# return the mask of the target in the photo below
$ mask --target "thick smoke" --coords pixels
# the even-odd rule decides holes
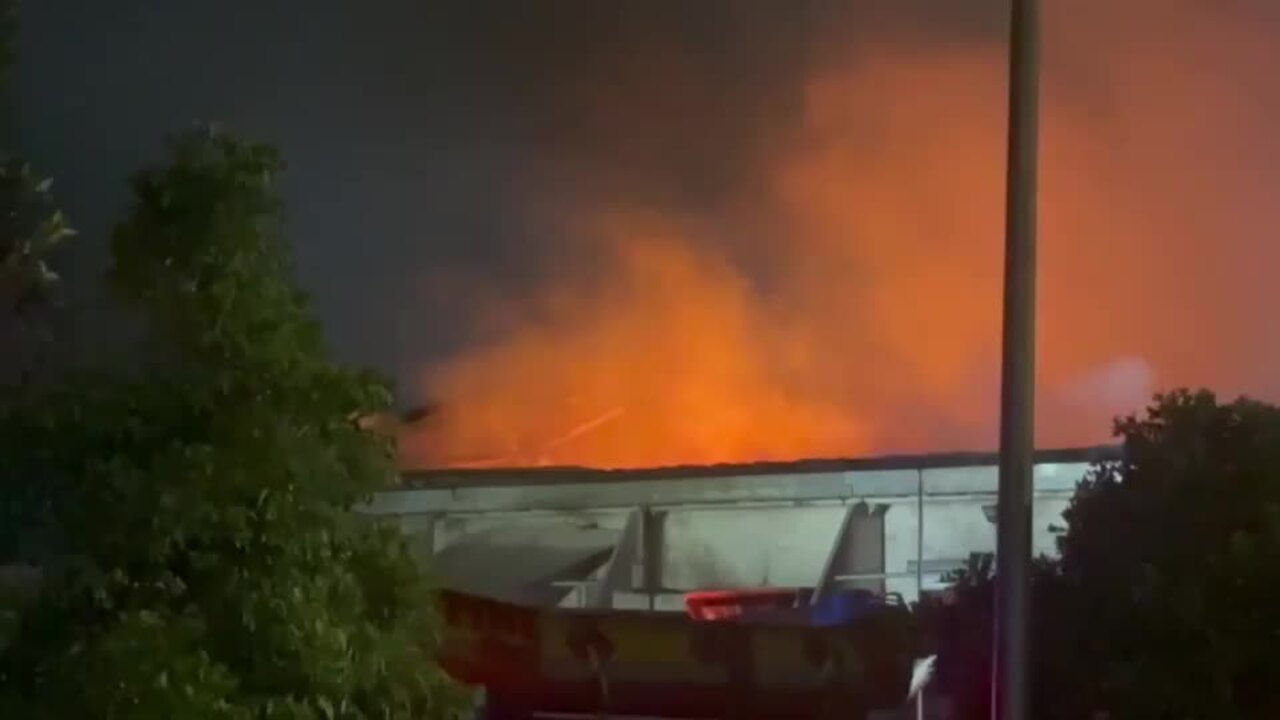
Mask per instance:
[[[443,412],[406,441],[409,463],[563,463],[634,466],[994,446],[997,395],[1005,108],[1004,3],[981,3],[962,25],[936,26],[934,14],[957,4],[940,1],[891,12],[882,4],[714,4],[722,14],[662,19],[683,31],[626,33],[624,17],[606,42],[591,43],[591,62],[562,62],[530,123],[531,160],[513,172],[529,226],[553,228],[559,240],[537,246],[544,282],[527,296],[490,298],[455,308],[476,318],[475,344],[423,372],[423,392],[440,401]],[[1280,306],[1280,287],[1270,278],[1280,259],[1273,195],[1280,182],[1272,125],[1280,116],[1280,86],[1269,77],[1280,50],[1268,37],[1280,28],[1280,12],[1263,2],[1079,1],[1047,4],[1041,163],[1038,443],[1061,446],[1105,440],[1113,413],[1131,411],[1154,388],[1203,383],[1227,392],[1273,393],[1280,343],[1266,308]]]

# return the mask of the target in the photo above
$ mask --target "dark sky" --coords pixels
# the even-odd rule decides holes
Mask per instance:
[[[21,145],[38,167],[57,178],[59,197],[84,233],[70,272],[75,281],[101,268],[105,233],[122,211],[127,172],[156,157],[164,134],[207,119],[281,147],[291,168],[284,182],[299,269],[340,355],[402,373],[452,345],[454,309],[441,307],[425,286],[436,269],[463,265],[498,284],[518,282],[539,238],[511,200],[518,181],[549,167],[561,178],[608,166],[615,191],[691,207],[707,205],[748,177],[753,139],[785,127],[799,112],[801,82],[832,22],[881,29],[889,22],[946,28],[938,38],[999,29],[1000,15],[980,10],[920,20],[939,3],[863,2],[851,14],[848,2],[751,0],[614,2],[583,0],[382,1],[363,5],[337,0],[231,0],[214,4],[157,0],[27,0],[22,3],[18,77]],[[619,137],[610,118],[594,112],[599,88],[614,86],[624,112],[643,113],[642,132]]]
[[[311,291],[340,354],[394,371],[397,357],[429,348],[432,331],[398,324],[404,317],[391,309],[413,303],[419,272],[432,264],[459,262],[493,263],[506,236],[502,177],[513,150],[512,111],[473,20],[417,2],[378,3],[380,10],[358,10],[349,2],[268,2],[180,3],[153,1],[42,0],[24,3],[19,85],[23,147],[35,163],[58,178],[59,195],[84,233],[83,264],[96,270],[106,230],[123,209],[125,174],[143,162],[155,159],[164,135],[196,121],[217,120],[235,131],[277,144],[291,167],[284,184],[302,283]]]

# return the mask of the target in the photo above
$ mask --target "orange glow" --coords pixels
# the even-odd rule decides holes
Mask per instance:
[[[443,426],[424,432],[454,450],[454,458],[521,464],[576,462],[602,466],[656,465],[672,462],[709,463],[731,458],[787,458],[822,447],[827,454],[870,449],[865,431],[836,407],[827,407],[815,397],[799,403],[778,374],[780,364],[767,343],[758,305],[744,281],[717,257],[698,254],[687,237],[661,219],[610,216],[597,223],[599,237],[607,238],[613,251],[607,276],[551,290],[537,308],[537,317],[493,347],[478,349],[436,370],[434,386],[448,389]],[[760,418],[770,418],[769,434],[761,432]]]
[[[1004,49],[997,46],[928,45],[890,40],[820,62],[809,78],[802,121],[770,148],[767,177],[715,216],[716,237],[748,226],[770,237],[763,250],[749,242],[709,242],[706,219],[611,198],[584,200],[562,209],[568,241],[543,289],[503,317],[506,334],[424,371],[423,384],[445,413],[403,442],[407,464],[573,464],[624,467],[995,447],[1004,157]],[[1280,87],[1264,71],[1280,61],[1261,24],[1187,0],[1106,3],[1106,18],[1065,3],[1048,8],[1042,120],[1038,442],[1044,447],[1106,440],[1111,415],[1136,410],[1152,390],[1186,383],[1266,395],[1280,388],[1273,378],[1280,348],[1268,308],[1280,307],[1278,211],[1271,209],[1280,156],[1272,128],[1280,116]],[[563,260],[582,247],[607,249],[599,264]]]

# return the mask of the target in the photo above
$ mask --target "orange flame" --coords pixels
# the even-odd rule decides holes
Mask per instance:
[[[495,465],[574,464],[617,467],[855,455],[875,452],[993,446],[997,393],[1004,153],[1004,50],[992,45],[930,47],[890,42],[824,61],[809,78],[802,123],[770,150],[769,172],[714,219],[722,234],[743,228],[772,238],[763,251],[747,242],[709,242],[704,219],[609,198],[564,208],[567,237],[608,251],[596,266],[564,261],[495,342],[471,348],[424,373],[424,384],[446,409],[440,419],[404,443],[409,464],[456,464],[477,457]],[[1272,392],[1280,335],[1265,332],[1259,308],[1280,306],[1280,286],[1269,278],[1280,262],[1279,222],[1262,180],[1275,181],[1279,150],[1269,137],[1280,110],[1280,87],[1260,70],[1280,61],[1261,24],[1184,0],[1108,4],[1106,22],[1069,4],[1048,9],[1042,131],[1039,442],[1047,446],[1105,440],[1110,415],[1134,410],[1158,384],[1207,384],[1228,391]]]

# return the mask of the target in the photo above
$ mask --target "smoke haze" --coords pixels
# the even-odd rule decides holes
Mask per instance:
[[[404,441],[408,464],[578,464],[617,467],[994,447],[997,413],[1006,85],[1004,3],[965,3],[965,20],[938,21],[962,3],[725,3],[672,4],[575,20],[578,33],[556,45],[559,55],[512,81],[514,92],[529,92],[523,138],[533,148],[511,176],[522,226],[556,239],[520,250],[538,280],[516,293],[498,293],[482,278],[454,272],[435,279],[440,301],[473,329],[462,351],[420,369],[416,391],[442,403],[439,416]],[[1280,10],[1266,2],[1171,0],[1046,2],[1041,139],[1038,444],[1058,447],[1106,440],[1113,414],[1132,411],[1155,389],[1187,384],[1274,397],[1280,339],[1267,308],[1278,306],[1280,156],[1272,127],[1280,116],[1280,86],[1270,75],[1280,63]],[[549,41],[512,21],[506,45],[522,57],[550,51]]]

